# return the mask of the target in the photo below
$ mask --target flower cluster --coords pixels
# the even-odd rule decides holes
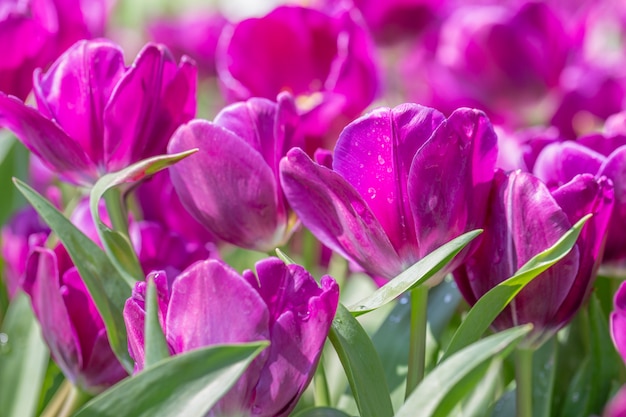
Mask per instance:
[[[29,164],[15,184],[32,206],[13,211],[13,202],[0,203],[2,280],[12,309],[26,295],[58,373],[82,395],[68,396],[56,386],[40,398],[49,415],[68,415],[93,397],[77,415],[93,415],[121,404],[140,415],[246,416],[285,417],[299,411],[310,417],[342,403],[328,393],[323,352],[329,338],[343,365],[358,414],[392,416],[393,378],[406,381],[407,400],[396,405],[405,416],[417,403],[428,417],[477,403],[506,406],[514,389],[519,417],[529,417],[535,409],[567,417],[584,391],[583,413],[618,416],[625,412],[626,390],[609,400],[626,375],[613,344],[626,363],[626,284],[618,286],[626,268],[626,82],[626,6],[605,1],[563,5],[556,1],[514,0],[508,2],[400,0],[317,1],[279,6],[253,17],[226,16],[214,9],[201,13],[159,17],[147,22],[144,35],[152,37],[130,61],[125,55],[137,45],[110,40],[125,32],[108,18],[111,1],[10,0],[0,5],[0,38],[7,47],[0,68],[0,138],[9,148],[11,134],[30,152],[17,163]],[[546,383],[558,402],[537,398],[528,354],[546,346],[554,352],[544,367],[558,367]],[[200,352],[213,352],[215,380],[203,385],[180,371]],[[396,306],[372,339],[354,317],[390,303]],[[402,334],[410,334],[408,363],[400,364],[379,340],[391,335],[403,344]],[[515,385],[506,371],[494,378],[513,347],[518,355]],[[369,285],[370,295],[348,308],[352,285]],[[170,378],[161,395],[147,393],[145,380]],[[428,377],[445,369],[459,378],[435,384]],[[427,292],[446,291],[443,305],[427,304]],[[478,378],[494,389],[483,394],[466,390]],[[235,362],[238,348],[259,347],[259,351]],[[3,389],[3,340],[0,336],[0,394]],[[4,148],[0,143],[0,187],[4,184]],[[623,49],[607,45],[609,27]],[[436,386],[451,403],[427,395]],[[556,360],[556,344],[571,360]],[[447,357],[464,347],[464,361]],[[198,356],[193,366],[207,366],[207,357]],[[6,311],[0,296],[0,326]],[[489,325],[494,335],[479,340]],[[410,327],[401,319],[410,310]]]

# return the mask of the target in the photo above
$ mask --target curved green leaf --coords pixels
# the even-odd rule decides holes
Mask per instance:
[[[442,246],[438,248],[394,278],[366,298],[348,308],[353,315],[357,316],[374,310],[392,301],[405,292],[424,283],[440,271],[468,244],[483,231],[479,229],[464,234],[454,239]]]
[[[334,408],[326,407],[318,407],[314,408],[311,408],[303,410],[292,416],[294,417],[349,417],[351,416],[340,410]]]
[[[440,362],[446,360],[449,356],[479,339],[498,315],[525,286],[540,274],[566,256],[575,244],[582,228],[591,215],[591,213],[581,219],[552,246],[532,258],[517,271],[514,276],[502,282],[483,295],[470,310],[461,325],[457,330]]]
[[[443,411],[449,410],[469,395],[475,387],[476,379],[487,373],[492,360],[505,358],[530,330],[532,326],[528,325],[511,329],[495,334],[477,342],[456,353],[429,373],[407,400],[397,413],[395,417],[414,417],[416,410],[419,410],[419,417],[425,417],[440,416]]]
[[[192,351],[166,359],[132,377],[125,379],[89,402],[74,415],[74,417],[118,417],[122,416],[145,417],[203,417],[238,380],[255,357],[268,346],[269,342],[257,342],[246,344],[213,346]]]
[[[61,213],[43,197],[30,187],[18,179],[14,179],[15,185],[59,238],[67,250],[90,294],[105,324],[110,345],[115,354],[127,371],[131,372],[134,364],[128,354],[126,329],[122,314],[125,301],[131,294],[131,287],[123,278],[104,252],[95,243],[79,230]]]
[[[170,356],[168,346],[158,316],[158,306],[156,286],[153,279],[149,277],[147,280],[146,299],[145,332],[145,366],[146,368]]]
[[[380,359],[375,350],[369,337],[359,323],[341,303],[339,305],[329,333],[329,338],[335,349],[343,366],[359,410],[362,417],[393,417],[393,410],[383,368]]]
[[[123,184],[131,184],[146,178],[196,152],[197,148],[188,151],[171,155],[160,155],[140,161],[122,170],[102,176],[93,187],[90,194],[90,210],[98,231],[98,234],[107,253],[124,278],[132,285],[135,281],[144,279],[144,275],[131,242],[127,235],[127,224],[126,212],[121,200],[121,193],[115,188]],[[99,215],[99,203],[102,197],[106,197],[108,212],[114,227],[118,230],[113,230],[103,223]]]

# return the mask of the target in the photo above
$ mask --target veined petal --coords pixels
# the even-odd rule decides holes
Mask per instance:
[[[407,181],[414,156],[444,119],[442,114],[433,109],[417,105],[407,104],[392,109],[386,108],[377,109],[349,124],[342,133],[335,148],[333,168],[340,175],[361,195],[385,231],[389,239],[401,258],[417,260],[418,252],[415,226],[407,192]]]
[[[259,153],[230,131],[207,121],[196,120],[179,128],[172,137],[168,149],[168,153],[175,153],[198,147],[199,152],[170,167],[171,179],[183,204],[197,220],[222,239],[234,244],[250,249],[267,250],[273,249],[283,237],[286,219],[279,219],[277,215],[277,181],[270,168]]]
[[[219,261],[210,260],[196,263],[176,278],[172,286],[172,292],[166,320],[167,341],[176,353],[185,352],[195,348],[217,344],[249,342],[263,340],[270,340],[269,313],[263,300],[250,284],[234,270]],[[260,357],[253,361],[239,381],[220,402],[213,411],[220,415],[230,415],[250,403],[253,391],[267,357],[267,353],[263,352]],[[233,314],[233,306],[236,306],[236,314]]]
[[[298,147],[290,151],[280,164],[281,182],[288,201],[303,223],[323,244],[350,260],[357,262],[368,272],[391,279],[406,267],[394,249],[382,226],[361,195],[345,180],[337,173],[316,164]]]
[[[467,231],[482,227],[485,217],[488,196],[490,192],[497,156],[497,139],[491,123],[482,111],[468,109],[457,109],[448,119],[441,123],[435,132],[414,157],[408,176],[408,194],[415,225],[420,259],[436,248]]]
[[[91,184],[97,177],[97,170],[95,165],[79,144],[71,138],[54,122],[44,117],[36,110],[27,106],[15,97],[7,96],[0,92],[0,126],[10,129],[30,151],[36,155],[51,169],[70,181],[80,184]]]
[[[77,43],[64,53],[44,75],[38,70],[34,77],[34,91],[39,111],[46,117],[57,122],[63,129],[84,151],[99,168],[103,168],[103,134],[104,130],[103,113],[114,88],[126,70],[123,53],[119,46],[105,40],[83,41]]]
[[[104,151],[108,170],[115,171],[144,158],[164,153],[171,135],[179,125],[188,121],[195,116],[196,71],[195,66],[189,60],[183,60],[180,69],[168,50],[162,45],[148,44],[139,54],[133,65],[119,82],[104,110]]]

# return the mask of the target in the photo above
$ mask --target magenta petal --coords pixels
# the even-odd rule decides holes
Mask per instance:
[[[316,164],[300,149],[294,148],[282,160],[280,166],[282,186],[288,201],[303,223],[322,243],[343,256],[358,263],[368,272],[388,278],[394,277],[408,265],[403,265],[381,225],[361,195],[337,173]]]
[[[420,259],[438,247],[465,232],[482,227],[485,216],[486,206],[491,187],[497,156],[497,139],[492,126],[485,114],[478,110],[458,109],[438,127],[431,138],[419,151],[413,160],[408,179],[408,196],[414,218]]]
[[[606,158],[602,155],[584,146],[572,141],[566,141],[564,142],[551,144],[545,147],[539,155],[533,169],[534,174],[549,186],[558,186],[566,183],[573,179],[577,174],[588,173],[596,174],[599,170]]]
[[[610,330],[613,341],[618,351],[626,363],[626,283],[622,283],[616,293],[614,299],[614,304],[615,308],[610,317]]]
[[[605,162],[598,172],[598,176],[605,176],[612,180],[614,187],[614,193],[615,205],[612,213],[606,247],[605,256],[605,260],[618,260],[626,258],[626,249],[623,232],[626,227],[626,146],[621,146],[614,151]]]
[[[104,112],[105,130],[104,148],[107,167],[111,170],[118,170],[131,163],[147,157],[165,153],[168,140],[176,128],[182,123],[189,121],[195,114],[196,73],[195,66],[187,61],[183,62],[180,70],[169,52],[162,46],[149,44],[139,54],[133,65],[120,81]]]
[[[241,139],[228,130],[207,121],[197,120],[179,128],[173,136],[168,148],[169,154],[196,148],[200,151],[169,168],[172,181],[183,204],[197,220],[222,239],[234,244],[251,249],[270,250],[282,239],[285,226],[286,219],[277,218],[276,178],[262,156]]]
[[[256,388],[253,409],[262,410],[262,415],[285,416],[295,407],[297,400],[312,378],[316,367],[338,303],[339,287],[330,277],[323,277],[321,289],[310,274],[299,265],[286,265],[278,259],[267,259],[256,264],[258,280],[248,271],[246,278],[255,285],[268,304],[271,319],[270,324],[271,342],[267,361]]]
[[[407,180],[414,156],[444,119],[443,115],[431,108],[407,104],[392,109],[382,108],[373,111],[351,123],[342,132],[335,148],[333,168],[340,175],[361,195],[380,223],[401,258],[417,258],[417,243],[414,223],[407,191]]]
[[[167,339],[174,352],[184,352],[205,346],[226,343],[239,343],[270,339],[269,326],[269,313],[262,299],[250,284],[234,270],[219,261],[210,260],[196,263],[177,277],[173,284],[166,322]],[[250,403],[253,391],[264,364],[267,354],[263,353],[248,368],[240,380],[213,410],[219,415],[232,415],[233,410],[238,410]],[[237,314],[233,314],[235,305]]]
[[[95,166],[83,149],[52,121],[44,117],[36,110],[27,106],[15,97],[7,96],[0,92],[0,126],[10,129],[21,140],[23,144],[43,161],[53,170],[69,180],[81,184],[89,184],[93,182],[97,175]]]
[[[40,323],[43,337],[49,348],[52,356],[67,378],[75,382],[83,363],[83,359],[78,336],[71,322],[62,294],[59,273],[56,256],[51,250],[42,248],[35,248],[28,260],[24,280],[23,289],[30,296],[34,312]]]
[[[117,45],[105,40],[99,41],[81,41],[65,52],[44,75],[37,71],[34,78],[34,90],[40,112],[46,117],[57,122],[72,139],[78,143],[94,162],[101,162],[103,158],[103,113],[114,88],[126,70],[122,51]]]

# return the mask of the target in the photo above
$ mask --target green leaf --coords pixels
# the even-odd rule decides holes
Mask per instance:
[[[275,251],[277,255],[278,258],[280,259],[287,265],[295,264],[296,262],[291,258],[284,252],[279,248],[276,248]]]
[[[502,359],[507,356],[525,335],[531,330],[532,326],[522,326],[498,333],[481,340],[456,353],[429,373],[396,414],[396,417],[414,417],[417,409],[421,417],[428,417],[444,415],[439,410],[448,410],[456,404],[460,403],[476,386],[475,382],[478,377],[487,373],[490,361],[497,358]]]
[[[493,405],[501,378],[502,359],[495,359],[490,362],[485,374],[474,386],[473,393],[465,399],[460,406],[459,412],[455,415],[459,417],[481,417],[489,415],[489,412]]]
[[[562,405],[560,416],[563,417],[588,417],[587,409],[589,402],[590,390],[591,388],[589,382],[591,378],[591,368],[594,366],[587,356],[580,364],[578,369],[568,388],[567,394]]]
[[[334,347],[343,366],[359,410],[362,417],[393,417],[393,410],[384,373],[380,359],[375,350],[369,337],[358,322],[343,305],[339,305],[329,333],[329,338]]]
[[[145,366],[146,368],[170,356],[168,346],[162,329],[159,321],[158,310],[157,290],[153,279],[150,276],[147,281],[146,300],[145,333]]]
[[[536,277],[567,255],[576,242],[583,226],[591,216],[590,214],[581,219],[552,246],[532,258],[517,271],[514,276],[502,282],[483,295],[471,309],[453,337],[445,353],[440,361],[446,360],[449,356],[479,339],[494,320],[523,288]]]
[[[117,417],[122,416],[145,417],[203,417],[238,380],[252,361],[269,343],[264,341],[253,343],[234,345],[219,345],[195,350],[168,358],[130,378],[125,379],[100,395],[94,398],[76,413],[73,417]]]
[[[340,410],[334,408],[326,407],[318,407],[314,408],[311,408],[303,410],[293,415],[292,417],[350,417],[349,415]]]
[[[133,363],[128,354],[126,329],[122,314],[125,301],[131,294],[131,287],[122,277],[106,255],[96,244],[79,230],[61,213],[43,197],[30,187],[18,179],[14,179],[15,185],[31,204],[62,242],[75,265],[93,300],[105,324],[110,345],[117,357],[128,372],[132,371]]]
[[[5,223],[8,218],[16,209],[25,204],[25,202],[21,195],[15,189],[12,184],[12,177],[27,178],[28,174],[29,159],[29,153],[21,143],[15,139],[11,132],[0,128],[0,190],[2,190],[2,198],[0,198],[0,225]]]
[[[170,155],[160,155],[140,161],[122,170],[102,176],[93,187],[90,194],[90,210],[103,245],[117,269],[130,284],[145,277],[127,233],[127,215],[121,199],[121,193],[115,188],[125,184],[132,184],[148,177],[196,152],[197,148],[182,153]],[[109,216],[116,231],[110,228],[101,221],[99,213],[99,203],[102,197],[106,197]]]
[[[392,301],[405,292],[424,283],[440,271],[468,244],[479,235],[483,231],[479,229],[464,234],[454,239],[442,246],[438,248],[381,287],[372,294],[364,299],[348,308],[353,315],[357,316],[374,310]]]
[[[533,374],[532,378],[533,388],[532,397],[533,417],[548,417],[552,416],[552,405],[555,377],[556,376],[557,346],[556,338],[552,337],[533,353]]]
[[[29,417],[35,415],[47,367],[49,355],[47,347],[42,339],[40,329],[31,309],[28,297],[23,292],[18,292],[11,302],[0,332],[0,402],[2,409],[1,414],[5,417]]]

